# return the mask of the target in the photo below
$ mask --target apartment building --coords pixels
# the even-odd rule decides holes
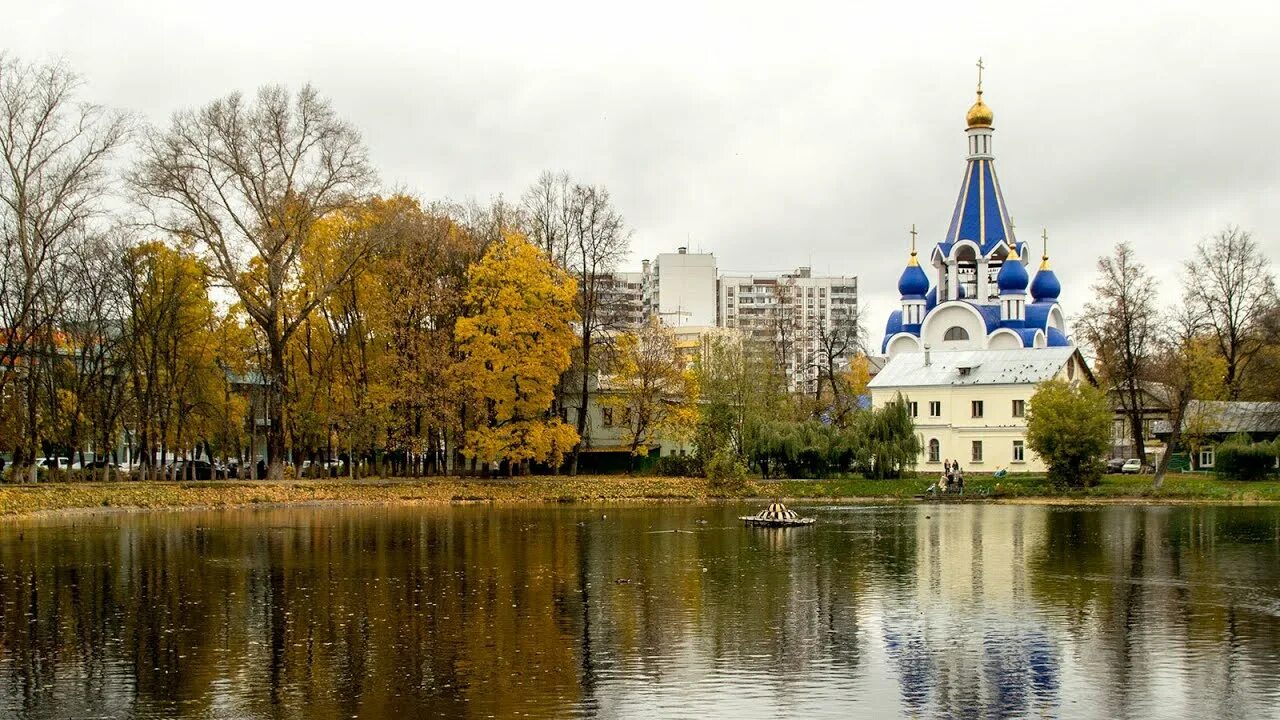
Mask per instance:
[[[754,340],[774,343],[781,354],[794,390],[809,391],[816,381],[819,366],[826,363],[825,353],[834,350],[836,365],[846,364],[857,351],[857,278],[852,276],[814,276],[810,267],[801,267],[792,272],[780,274],[722,274],[717,284],[717,326],[737,329]]]
[[[673,327],[690,326],[711,326],[716,324],[717,311],[716,292],[717,269],[714,255],[710,253],[689,253],[686,247],[679,247],[676,253],[660,253],[652,262],[644,261],[642,270],[643,284],[642,293],[646,317],[656,317],[665,324]]]

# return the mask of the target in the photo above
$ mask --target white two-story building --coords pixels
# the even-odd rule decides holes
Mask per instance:
[[[931,351],[899,354],[891,359],[869,385],[873,406],[879,408],[901,395],[909,404],[923,450],[917,469],[924,473],[941,472],[945,460],[958,461],[965,470],[990,473],[1002,467],[1011,472],[1043,472],[1047,467],[1026,445],[1026,413],[1031,398],[1039,382],[1059,378],[1072,382],[1092,382],[1092,376],[1080,352],[1074,347],[991,350]]]

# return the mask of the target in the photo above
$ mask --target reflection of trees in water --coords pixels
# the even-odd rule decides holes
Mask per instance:
[[[883,581],[883,559],[897,555],[886,547],[901,541],[903,530],[885,517],[867,514],[840,533],[838,515],[819,533],[813,528],[771,529],[737,527],[731,508],[722,511],[679,506],[663,509],[661,528],[686,532],[660,532],[651,514],[618,515],[618,522],[592,524],[587,575],[591,578],[591,632],[597,657],[604,672],[634,672],[657,679],[702,662],[710,666],[762,674],[779,680],[804,675],[818,658],[849,669],[858,665],[858,606],[868,584]],[[716,517],[701,529],[696,520]],[[733,525],[727,531],[715,523]],[[616,583],[619,578],[638,581]]]
[[[1047,510],[1036,508],[915,507],[824,512],[818,526],[778,532],[744,529],[734,519],[742,508],[675,505],[656,508],[281,509],[253,512],[159,514],[16,523],[0,539],[0,714],[51,717],[150,714],[167,717],[483,716],[609,714],[623,694],[721,674],[761,685],[785,703],[816,677],[857,678],[873,673],[881,642],[900,687],[898,707],[945,714],[1033,715],[1058,706],[1066,685],[1058,664],[1068,654],[1085,669],[1102,706],[1136,714],[1163,683],[1184,684],[1187,707],[1204,717],[1240,714],[1280,672],[1280,623],[1275,623],[1280,530],[1276,508]]]
[[[575,575],[573,524],[527,527],[517,513],[498,512],[459,523],[398,513],[393,520],[341,512],[281,510],[255,514],[244,525],[201,525],[219,516],[197,513],[91,520],[72,533],[58,528],[26,529],[25,541],[0,543],[0,618],[8,676],[0,682],[0,706],[38,709],[41,715],[131,713],[139,708],[163,716],[206,716],[214,705],[237,717],[391,715],[424,706],[444,716],[533,714],[555,715],[577,699]],[[35,622],[29,622],[12,608],[29,609]],[[57,693],[32,692],[32,688],[55,686]]]
[[[757,673],[786,685],[789,678],[803,681],[818,660],[851,675],[860,663],[859,608],[867,588],[909,582],[897,575],[912,563],[913,532],[883,513],[831,519],[825,534],[806,529],[785,536],[738,528],[731,508],[678,507],[611,512],[580,508],[425,510],[279,509],[248,513],[180,513],[83,519],[75,528],[28,525],[23,541],[0,543],[0,626],[7,677],[0,678],[0,706],[56,715],[151,712],[166,716],[393,715],[410,706],[449,716],[543,714],[598,708],[597,688],[627,672],[659,679],[702,667]]]
[[[1036,601],[1062,617],[1087,676],[1091,678],[1100,701],[1120,714],[1140,714],[1153,707],[1166,707],[1175,698],[1184,704],[1189,717],[1237,717],[1251,698],[1271,687],[1280,669],[1280,626],[1274,589],[1280,585],[1277,546],[1280,535],[1280,514],[1275,508],[1153,507],[1110,507],[1090,510],[1050,511],[1046,521],[1046,542],[1033,562],[1032,588]]]

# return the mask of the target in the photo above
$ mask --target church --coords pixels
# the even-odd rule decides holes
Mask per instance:
[[[966,116],[967,158],[958,198],[945,236],[930,251],[927,271],[918,256],[913,225],[910,255],[898,282],[902,305],[888,317],[881,350],[889,359],[869,385],[873,406],[881,407],[900,394],[908,400],[923,449],[919,467],[923,471],[940,470],[945,459],[957,460],[969,470],[984,472],[1005,468],[1012,472],[1043,471],[1045,466],[1025,445],[1025,410],[1038,383],[1058,376],[1072,382],[1093,381],[1091,372],[1070,338],[1059,298],[1062,288],[1049,263],[1047,233],[1042,234],[1041,262],[1033,280],[1027,269],[1030,248],[1017,240],[995,169],[992,145],[994,114],[983,100],[980,61],[977,97]]]

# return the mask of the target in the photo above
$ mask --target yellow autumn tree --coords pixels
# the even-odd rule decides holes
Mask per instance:
[[[508,232],[469,269],[466,296],[467,316],[457,319],[455,334],[462,357],[456,370],[475,413],[474,425],[467,431],[464,454],[485,463],[507,461],[513,470],[532,461],[560,465],[564,453],[578,441],[577,431],[549,413],[559,376],[569,367],[575,339],[572,325],[577,319],[574,304],[576,284],[521,235]]]
[[[654,321],[633,332],[624,333],[617,338],[611,378],[607,390],[603,395],[602,404],[612,410],[614,417],[622,419],[623,436],[632,456],[645,456],[659,439],[685,440],[694,434],[700,417],[698,403],[699,388],[695,372],[687,367],[680,353],[674,331]]]

